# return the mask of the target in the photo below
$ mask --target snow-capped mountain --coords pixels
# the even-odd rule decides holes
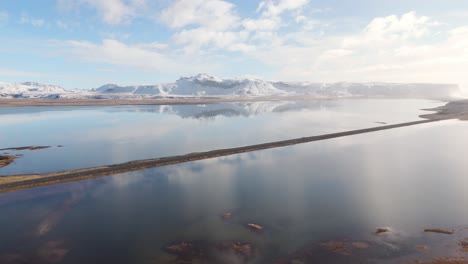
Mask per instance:
[[[460,93],[458,85],[442,84],[406,84],[384,83],[333,83],[329,84],[305,82],[277,82],[254,79],[221,79],[205,74],[201,74],[191,77],[182,77],[175,82],[151,85],[120,86],[115,84],[108,84],[95,89],[87,90],[67,90],[55,85],[46,85],[32,82],[16,83],[0,83],[0,98],[94,98],[107,99],[114,98],[131,99],[181,96],[186,97],[201,97],[205,96],[216,97],[251,97],[274,96],[309,96],[323,98],[352,97],[385,97],[408,98],[444,99],[456,96]]]
[[[35,82],[9,83],[0,82],[0,98],[32,98],[55,99],[65,98],[68,99],[75,99],[89,97],[93,94],[86,90],[68,90],[61,87],[57,85],[43,84]]]
[[[109,84],[99,87],[94,91],[104,94],[116,94],[139,95],[154,95],[165,96],[169,95],[196,96],[255,96],[278,95],[286,95],[287,92],[274,87],[272,83],[267,81],[247,79],[219,79],[215,77],[204,74],[200,74],[193,77],[183,77],[179,79],[174,83],[137,86],[118,86],[114,84]]]
[[[0,83],[0,97],[13,98],[20,98],[24,97],[33,98],[41,98],[45,97],[54,98],[63,94],[69,93],[68,91],[59,86],[55,85],[42,84],[34,82],[24,82],[22,83]]]

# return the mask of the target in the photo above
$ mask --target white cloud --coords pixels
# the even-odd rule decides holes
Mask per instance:
[[[59,74],[53,74],[37,72],[23,71],[11,69],[4,68],[0,68],[0,76],[5,77],[12,77],[25,79],[38,78],[42,78],[40,79],[46,78],[51,79],[66,78],[70,80],[71,76]]]
[[[299,9],[303,7],[307,4],[308,4],[309,0],[280,0],[276,1],[270,0],[266,0],[268,1],[262,1],[259,5],[256,12],[263,11],[262,16],[269,17],[273,17],[278,16],[282,13],[286,11],[291,11]]]
[[[308,31],[311,30],[315,29],[324,24],[318,20],[307,17],[303,15],[299,15],[295,17],[295,22],[301,24],[303,29]]]
[[[21,17],[19,22],[22,24],[29,24],[35,27],[41,27],[45,25],[45,20],[41,19],[37,19],[29,17],[27,14],[23,14]]]
[[[311,33],[301,31],[280,36],[277,44],[258,49],[249,54],[256,59],[279,70],[270,75],[276,79],[289,80],[311,80],[331,82],[338,81],[374,81],[421,82],[468,83],[468,78],[464,70],[468,68],[468,26],[452,29],[434,39],[434,34],[440,30],[433,30],[439,23],[426,16],[419,16],[414,11],[399,16],[395,15],[374,19],[360,32],[354,34],[328,35],[319,38]]]
[[[326,22],[314,17],[315,11],[307,0],[293,1],[264,1],[259,5],[258,13],[251,17],[240,17],[232,3],[220,0],[175,0],[160,13],[160,21],[174,31],[167,41],[134,44],[128,45],[123,40],[117,41],[118,36],[108,36],[100,44],[83,41],[69,41],[65,45],[75,59],[122,66],[139,70],[174,73],[178,74],[217,71],[221,64],[231,68],[231,61],[225,61],[235,52],[235,59],[250,61],[268,66],[271,75],[267,76],[263,71],[253,72],[237,71],[246,74],[261,74],[267,78],[283,80],[300,81],[305,80],[330,82],[341,81],[375,81],[468,83],[464,70],[468,68],[468,26],[451,29],[429,17],[412,12],[373,18],[358,31],[342,33],[340,21]],[[125,21],[125,15],[120,19],[108,21]],[[126,1],[125,6],[137,5]],[[138,5],[145,5],[143,0]]]
[[[248,31],[272,31],[277,29],[280,25],[281,21],[277,18],[261,18],[259,19],[246,19],[242,21],[242,24],[244,28]]]
[[[7,12],[1,11],[0,12],[0,26],[4,25],[8,22],[9,18],[9,14]]]
[[[103,17],[103,21],[109,24],[113,25],[120,24],[125,21],[129,19],[135,15],[131,7],[125,4],[119,0],[107,0],[103,1],[103,0],[98,1],[94,0],[92,1],[87,1],[88,4],[93,6],[101,13]]]
[[[218,31],[214,31],[208,28],[201,27],[194,29],[188,30],[184,30],[174,35],[173,39],[176,44],[183,45],[187,52],[191,53],[203,46],[207,46],[219,49],[222,49],[230,51],[245,51],[251,48],[249,45],[242,43],[248,37],[246,32]]]
[[[309,2],[309,0],[280,0],[276,1],[270,0],[265,1],[261,1],[257,9],[257,13],[261,12],[260,17],[256,18],[247,18],[242,21],[242,25],[245,31],[254,32],[254,33],[252,38],[258,40],[270,36],[274,36],[276,31],[285,26],[282,15],[287,11],[294,11],[297,18],[294,22],[299,23],[304,23],[310,29],[312,26],[312,20],[309,21],[308,18],[302,15],[302,10]]]
[[[301,9],[308,4],[308,0],[296,0],[262,1],[259,6],[258,11],[262,14],[257,18],[249,18],[241,19],[237,14],[234,5],[226,1],[218,0],[176,0],[167,8],[161,12],[160,21],[172,28],[176,30],[171,39],[173,43],[182,47],[186,53],[204,53],[200,49],[211,50],[218,50],[249,52],[262,45],[270,45],[278,40],[276,31],[283,25],[281,15],[285,12],[290,11],[294,11],[299,15]],[[312,29],[314,20],[301,21],[304,28]]]
[[[68,24],[67,24],[64,22],[60,20],[56,20],[55,22],[56,26],[62,29],[68,29]]]
[[[190,25],[194,25],[217,30],[223,30],[237,26],[239,18],[234,11],[234,5],[226,1],[218,0],[176,0],[167,8],[161,12],[160,19],[162,22],[172,28],[182,28]]]
[[[178,31],[173,34],[172,39],[175,44],[183,46],[186,53],[190,54],[200,50],[201,47],[208,47],[218,49],[225,49],[231,51],[242,50],[246,50],[250,47],[242,43],[247,37],[247,32],[241,32],[236,30],[240,25],[240,19],[235,12],[233,4],[226,1],[218,0],[176,0],[168,7],[161,12],[160,20],[161,22]],[[194,28],[186,29],[190,26],[194,26]]]
[[[334,9],[330,8],[315,8],[317,9],[313,9],[309,11],[309,13],[314,14],[319,14],[328,13],[332,11]]]
[[[131,36],[131,34],[122,32],[114,31],[110,32],[104,32],[100,34],[104,39],[109,39],[122,40],[126,40],[130,38]]]
[[[410,38],[416,38],[424,36],[429,33],[429,27],[437,24],[437,22],[431,21],[430,17],[422,16],[417,16],[415,12],[410,12],[405,14],[400,17],[394,15],[381,18],[376,18],[372,20],[366,28],[366,35],[375,37],[376,38],[384,38],[390,36],[396,35],[405,39]]]
[[[209,72],[214,70],[205,63],[194,58],[182,57],[178,55],[160,52],[154,49],[150,49],[145,45],[138,44],[134,45],[128,45],[120,41],[109,39],[104,39],[101,44],[97,44],[85,41],[68,41],[62,44],[65,48],[65,53],[72,56],[76,59],[89,62],[102,63],[147,71],[151,72],[168,73],[178,73],[182,74],[188,72],[193,73],[194,69]]]
[[[61,9],[69,11],[77,10],[83,6],[86,6],[95,10],[101,18],[102,21],[110,25],[117,25],[128,22],[135,18],[142,9],[144,9],[146,2],[145,0],[135,0],[131,1],[117,0],[57,0],[57,4]]]
[[[42,77],[46,75],[44,74],[33,72],[20,71],[2,68],[0,68],[0,76],[17,77]]]
[[[141,48],[151,50],[156,50],[160,51],[165,50],[169,48],[169,45],[164,43],[156,42],[153,42],[149,43],[145,43],[136,45],[136,47],[140,47]]]

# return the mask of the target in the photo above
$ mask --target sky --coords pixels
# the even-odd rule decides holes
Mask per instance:
[[[107,83],[126,85],[173,82],[181,77],[205,73],[223,78],[257,78],[282,81],[350,82],[453,83],[468,87],[468,0],[320,0],[135,0],[0,0],[0,82],[34,81],[60,85],[66,88],[95,88]]]

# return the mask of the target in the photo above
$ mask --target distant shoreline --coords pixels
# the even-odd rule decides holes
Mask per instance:
[[[275,101],[297,101],[320,100],[354,99],[417,99],[419,98],[383,97],[360,97],[356,96],[348,97],[321,97],[313,95],[297,95],[293,96],[266,96],[244,97],[175,97],[167,98],[165,97],[149,99],[8,99],[0,98],[0,107],[17,107],[40,106],[102,106],[125,105],[182,105],[205,104],[225,103],[244,102]],[[448,98],[446,99],[426,99],[429,100],[435,100],[445,102],[453,101],[453,99]]]

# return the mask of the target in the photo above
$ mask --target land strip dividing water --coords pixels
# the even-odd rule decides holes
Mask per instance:
[[[453,116],[441,118],[424,120],[388,125],[335,133],[299,138],[233,148],[221,149],[203,152],[198,152],[175,156],[148,159],[131,161],[112,165],[95,167],[72,170],[54,173],[21,175],[0,176],[0,192],[7,192],[36,187],[101,177],[116,174],[182,163],[225,156],[281,147],[348,136],[373,132],[404,127],[436,122],[453,118]]]

